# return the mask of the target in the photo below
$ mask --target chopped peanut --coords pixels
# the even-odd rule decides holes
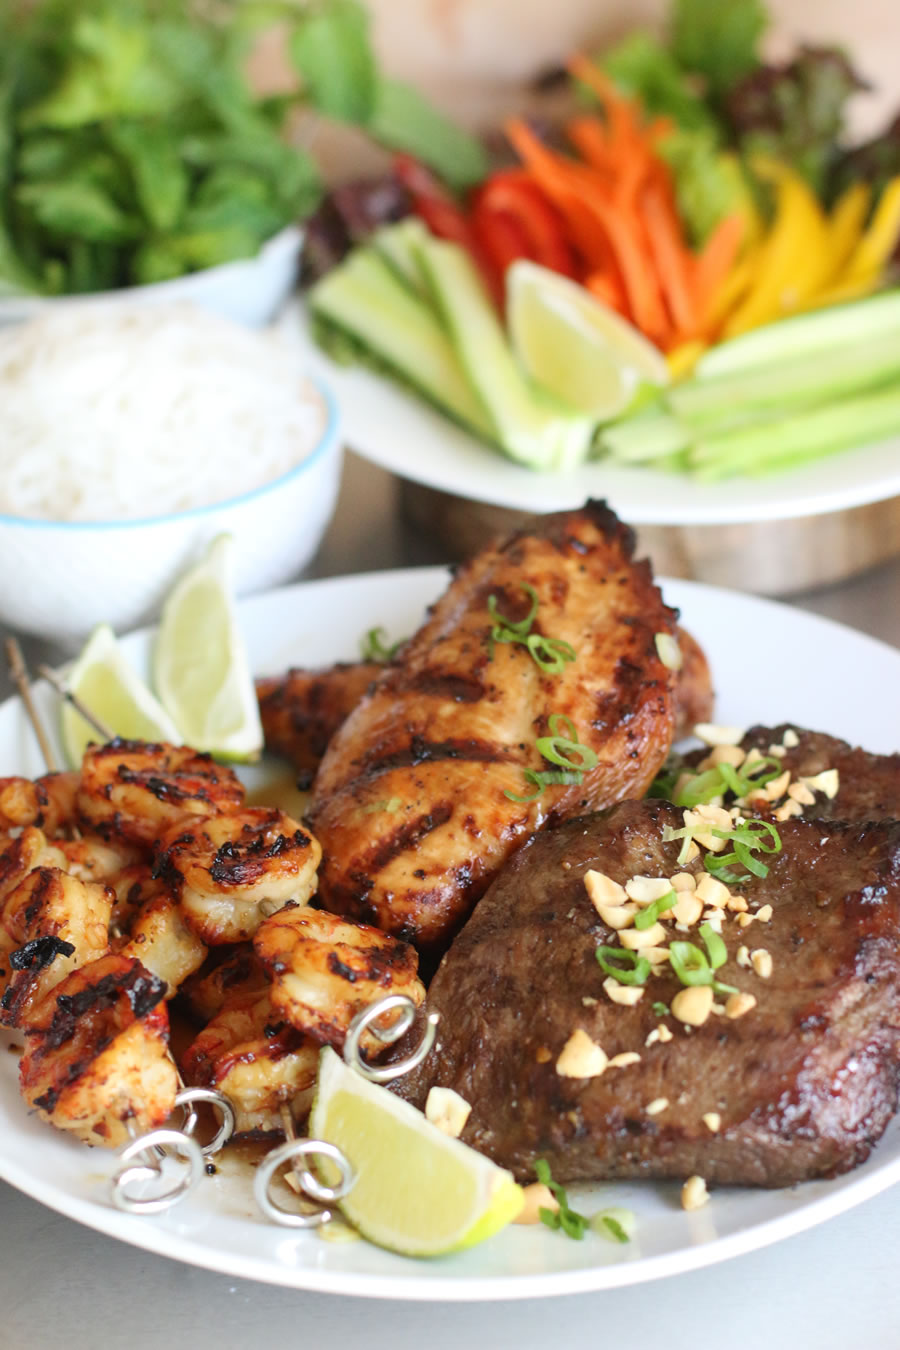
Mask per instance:
[[[714,767],[719,764],[726,763],[736,768],[742,764],[746,757],[746,753],[739,745],[731,744],[721,744],[713,747],[711,752],[704,761],[704,767]]]
[[[644,986],[632,986],[620,984],[615,978],[610,976],[603,981],[603,988],[612,1002],[625,1006],[635,1006],[644,995]]]
[[[791,780],[790,770],[785,770],[781,775],[767,783],[762,790],[765,797],[769,802],[775,802],[784,795],[787,790]]]
[[[801,781],[791,783],[787,791],[787,795],[802,806],[815,804],[815,794]]]
[[[703,905],[701,901],[694,892],[684,892],[673,907],[672,911],[675,921],[688,927],[697,923],[701,917]]]
[[[830,769],[821,772],[817,775],[810,777],[802,777],[798,780],[813,791],[820,791],[830,800],[836,796],[839,789],[839,773],[837,769]]]
[[[670,961],[668,948],[664,947],[653,947],[655,948],[644,949],[641,954],[649,961],[652,967],[660,967]]]
[[[783,736],[782,745],[788,748],[794,748],[798,746],[800,742],[796,731],[791,728],[787,728]]]
[[[775,810],[774,815],[776,821],[783,822],[802,814],[803,807],[796,801],[789,797],[784,803]]]
[[[761,978],[766,979],[770,978],[773,968],[773,962],[770,953],[764,948],[760,948],[752,951],[750,957],[752,967],[757,975]]]
[[[689,892],[695,890],[697,879],[693,874],[688,872],[681,872],[674,875],[669,879],[671,887],[677,892]]]
[[[758,921],[766,923],[770,922],[773,916],[773,908],[771,904],[765,904],[756,911],[756,917]]]
[[[640,1062],[641,1057],[639,1053],[631,1051],[619,1053],[611,1058],[608,1065],[609,1068],[624,1067]]]
[[[679,991],[672,1000],[671,1007],[672,1015],[687,1026],[702,1026],[710,1015],[713,1001],[713,989],[708,985],[702,986],[689,986]]]
[[[705,1180],[697,1174],[687,1179],[683,1185],[681,1193],[681,1200],[682,1208],[688,1211],[696,1210],[706,1205],[709,1199],[709,1194]]]
[[[744,733],[743,729],[738,727],[708,723],[698,723],[693,728],[693,734],[699,739],[711,747],[725,745],[736,745],[742,740]]]
[[[725,1016],[733,1020],[744,1015],[755,1007],[757,1000],[752,994],[739,992],[729,996],[725,1006]]]
[[[721,1115],[717,1112],[707,1112],[702,1117],[702,1121],[711,1133],[717,1133],[721,1127]]]
[[[746,912],[748,909],[748,903],[745,897],[741,895],[731,895],[727,903],[727,908],[733,912]]]
[[[736,955],[736,960],[738,965],[746,968],[750,968],[750,959],[749,950],[746,945],[740,945]]]
[[[523,1205],[517,1217],[512,1221],[516,1224],[529,1225],[540,1222],[540,1209],[546,1209],[556,1213],[560,1205],[547,1186],[539,1182],[535,1182],[523,1187]]]
[[[584,1030],[579,1028],[570,1036],[556,1062],[556,1072],[561,1076],[583,1079],[598,1077],[606,1070],[608,1058],[602,1047],[593,1041]]]
[[[547,1046],[539,1046],[535,1053],[535,1061],[540,1064],[549,1062],[552,1057],[552,1053]]]
[[[648,928],[643,930],[633,929],[621,930],[620,939],[622,946],[629,950],[636,951],[657,946],[666,940],[667,935],[665,930],[659,922],[655,922]]]
[[[471,1105],[459,1094],[452,1089],[434,1086],[430,1090],[426,1099],[425,1112],[426,1118],[447,1136],[454,1138],[459,1137],[471,1112]]]
[[[730,897],[729,887],[709,873],[704,873],[698,882],[696,888],[696,895],[704,904],[719,907],[723,906]]]
[[[592,903],[598,910],[601,905],[608,907],[625,905],[627,898],[623,887],[604,874],[593,870],[589,870],[585,873],[584,880],[585,888]]]
[[[638,911],[638,907],[630,904],[620,906],[613,906],[599,905],[595,906],[602,921],[610,928],[617,931],[633,925],[635,915]]]
[[[645,1108],[647,1114],[653,1116],[659,1114],[667,1109],[669,1104],[668,1099],[664,1097],[660,1097],[651,1101]]]
[[[668,878],[659,878],[643,876],[635,876],[625,883],[625,892],[629,899],[641,905],[649,905],[668,893],[672,888]]]
[[[673,1034],[669,1027],[661,1023],[658,1029],[659,1033],[659,1038],[662,1043],[670,1042],[673,1038]]]

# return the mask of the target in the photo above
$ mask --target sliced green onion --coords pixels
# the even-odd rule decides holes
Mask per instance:
[[[655,1016],[660,1017],[668,1016],[670,1012],[669,1006],[663,1002],[657,1001],[652,1004],[652,1010]]]
[[[638,912],[634,919],[634,927],[642,931],[651,927],[665,911],[671,908],[673,904],[677,902],[677,897],[674,889],[670,888],[665,894]]]
[[[541,1222],[553,1230],[561,1230],[574,1240],[582,1240],[589,1222],[586,1217],[570,1208],[565,1189],[553,1180],[550,1167],[545,1159],[537,1159],[534,1164],[535,1174],[538,1181],[548,1187],[559,1205],[558,1212],[544,1207],[540,1208],[538,1212]]]
[[[595,957],[604,972],[623,985],[645,985],[651,969],[649,960],[637,952],[623,948],[601,945],[596,948]]]
[[[685,941],[675,941],[670,944],[669,949],[670,965],[681,984],[688,986],[699,986],[713,984],[713,973],[706,956],[695,944]]]
[[[499,613],[497,606],[497,596],[493,594],[488,596],[487,606],[489,614],[497,621],[492,632],[492,638],[496,641],[511,642],[520,641],[527,636],[539,608],[539,598],[534,588],[527,583],[521,583],[521,588],[531,600],[530,609],[524,619],[514,622]]]
[[[563,640],[530,633],[525,643],[532,657],[541,670],[547,673],[560,673],[568,662],[577,660],[577,653],[571,645]]]
[[[566,768],[582,771],[595,766],[598,758],[596,752],[576,740],[576,729],[570,718],[562,714],[552,714],[549,719],[550,736],[539,738],[536,742],[536,747],[541,755],[550,762]],[[566,735],[558,729],[565,726]],[[572,760],[571,755],[578,755],[578,760]]]
[[[598,1234],[621,1244],[626,1244],[630,1241],[636,1226],[636,1217],[632,1211],[619,1207],[615,1207],[600,1211],[592,1216],[590,1222],[591,1229]]]
[[[523,775],[527,781],[535,784],[535,790],[530,794],[520,796],[508,790],[504,790],[504,795],[511,801],[521,804],[527,804],[537,799],[547,786],[555,784],[576,784],[582,782],[583,774],[579,771],[537,771],[530,769],[523,769]]]
[[[727,948],[722,938],[713,928],[708,921],[701,925],[699,931],[706,947],[709,963],[713,971],[727,963]]]
[[[407,639],[400,639],[392,644],[387,644],[384,639],[385,629],[379,625],[368,630],[361,642],[362,660],[373,662],[389,662]]]

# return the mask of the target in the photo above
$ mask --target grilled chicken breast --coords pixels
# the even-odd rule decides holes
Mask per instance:
[[[674,633],[676,614],[663,603],[647,562],[633,562],[634,536],[603,503],[589,503],[582,509],[543,517],[481,552],[461,567],[419,631],[405,645],[401,663],[389,666],[332,738],[315,780],[310,818],[324,851],[318,891],[324,907],[392,932],[430,953],[443,950],[508,857],[537,827],[644,792],[668,753],[676,723],[675,674],[660,658],[656,636]],[[552,639],[574,657],[545,670],[526,644],[529,637]],[[571,742],[587,747],[589,765],[579,772],[583,757]],[[563,774],[566,782],[536,777]]]

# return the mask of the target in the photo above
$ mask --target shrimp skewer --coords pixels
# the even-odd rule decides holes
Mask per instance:
[[[175,825],[161,840],[153,874],[166,882],[180,901],[187,923],[204,943],[212,946],[243,941],[253,936],[266,914],[292,899],[303,904],[314,892],[321,849],[316,839],[291,818],[277,809],[260,807]]]

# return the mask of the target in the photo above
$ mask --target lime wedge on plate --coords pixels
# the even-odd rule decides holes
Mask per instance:
[[[134,739],[180,743],[181,739],[177,726],[146,685],[130,666],[122,654],[112,630],[107,624],[96,628],[68,674],[67,680],[70,689],[81,701],[113,734]],[[61,716],[61,736],[66,756],[73,767],[80,765],[86,745],[98,739],[98,732],[67,702],[63,702]]]
[[[252,676],[231,593],[231,535],[221,535],[214,540],[204,558],[177,582],[165,603],[154,648],[153,667],[154,685],[161,700],[179,725],[183,742],[197,749],[235,760],[256,759],[262,748],[263,736]]]
[[[348,1068],[332,1049],[324,1048],[320,1060],[317,1093],[310,1118],[310,1135],[340,1147],[358,1176],[340,1207],[347,1218],[368,1241],[402,1254],[419,1257],[435,1256],[470,1246],[493,1235],[519,1214],[524,1195],[509,1173],[458,1140],[445,1135],[412,1106]]]
[[[506,272],[507,319],[513,351],[526,374],[566,404],[604,421],[622,414],[642,385],[665,386],[670,379],[665,357],[635,327],[572,280],[532,262],[519,259]]]

